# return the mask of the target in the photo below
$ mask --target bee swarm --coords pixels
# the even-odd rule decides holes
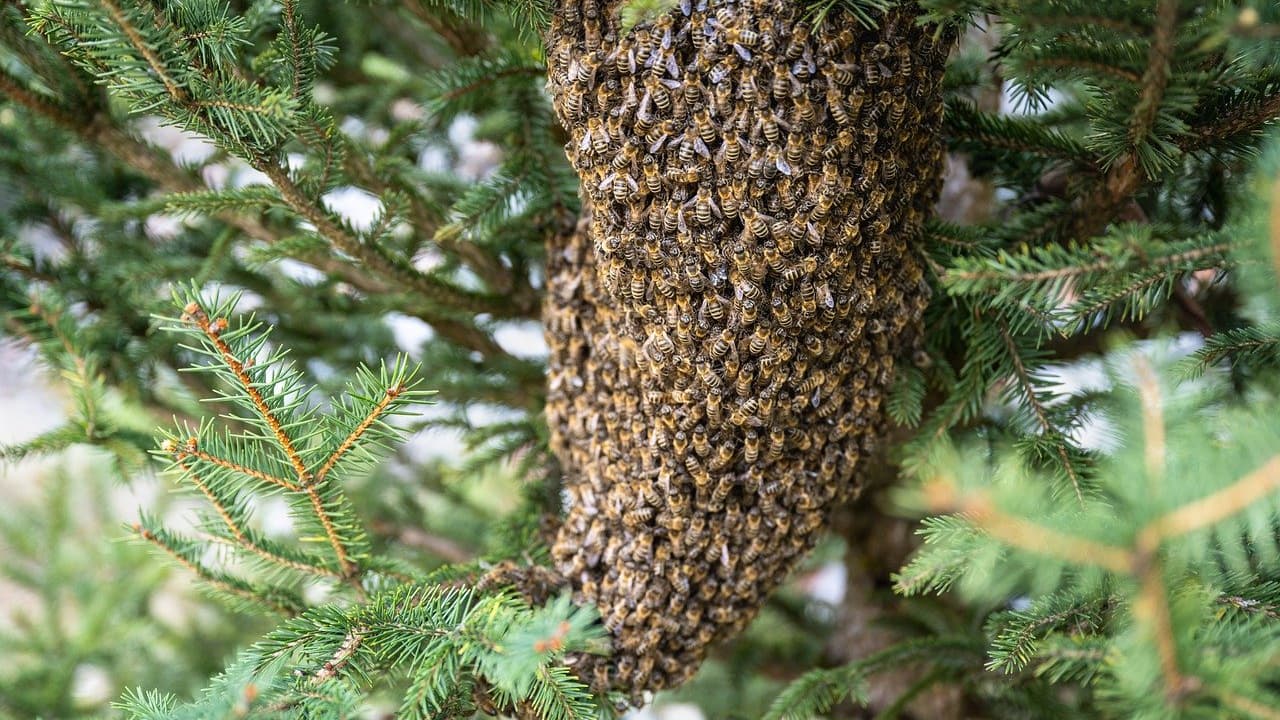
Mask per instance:
[[[547,410],[554,451],[565,469],[566,509],[552,553],[579,602],[597,604],[614,641],[614,655],[582,670],[597,685],[637,692],[677,685],[696,671],[710,644],[742,629],[822,530],[829,510],[856,491],[859,466],[869,459],[885,426],[882,404],[897,356],[916,342],[928,294],[921,257],[912,245],[938,193],[942,163],[940,79],[949,43],[917,24],[911,7],[894,8],[869,30],[845,13],[833,12],[820,28],[807,26],[794,0],[683,1],[681,7],[623,34],[618,25],[619,2],[563,0],[547,37],[551,92],[558,117],[569,132],[568,156],[581,179],[585,213],[580,229],[550,248],[545,323],[551,354]]]

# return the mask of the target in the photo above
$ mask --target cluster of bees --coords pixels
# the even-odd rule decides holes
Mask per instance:
[[[897,358],[917,340],[928,291],[915,239],[937,195],[943,158],[937,132],[941,114],[940,77],[950,43],[916,21],[912,7],[895,7],[872,30],[836,11],[818,28],[805,23],[795,0],[681,0],[677,9],[623,33],[618,24],[619,1],[562,0],[548,35],[549,86],[559,118],[569,133],[568,156],[581,179],[585,213],[577,231],[558,239],[549,250],[545,327],[551,349],[548,407],[553,449],[565,469],[565,514],[552,550],[556,565],[581,602],[596,604],[615,644],[612,657],[581,669],[598,686],[640,691],[677,685],[696,670],[711,643],[741,629],[817,538],[833,505],[850,496],[884,429],[884,400]]]

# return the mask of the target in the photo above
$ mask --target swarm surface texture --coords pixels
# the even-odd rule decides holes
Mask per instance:
[[[917,340],[928,290],[914,242],[938,193],[942,157],[937,128],[941,114],[940,79],[948,46],[931,28],[918,26],[911,8],[894,9],[868,30],[845,13],[834,13],[817,29],[801,21],[802,4],[783,0],[688,3],[624,33],[619,26],[620,3],[566,0],[556,10],[548,41],[549,84],[560,120],[570,133],[566,151],[582,182],[585,211],[580,227],[549,249],[546,330],[552,350],[547,411],[555,451],[566,471],[566,508],[552,554],[579,601],[597,604],[615,643],[612,657],[582,670],[599,686],[637,691],[678,685],[695,671],[712,643],[741,629],[817,537],[832,506],[850,497],[884,430],[883,402],[897,358]]]

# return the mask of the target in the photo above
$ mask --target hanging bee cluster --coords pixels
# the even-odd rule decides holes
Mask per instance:
[[[678,685],[696,670],[711,643],[741,629],[817,537],[833,504],[849,497],[884,428],[882,404],[897,356],[916,341],[928,292],[921,258],[911,245],[936,198],[943,159],[937,131],[941,113],[940,78],[949,43],[916,22],[912,8],[894,8],[869,30],[844,13],[833,13],[818,29],[804,23],[795,0],[683,0],[679,8],[623,34],[618,25],[619,2],[562,0],[547,38],[550,85],[556,110],[571,139],[566,151],[581,179],[586,213],[578,233],[561,238],[549,251],[546,331],[552,350],[547,406],[554,450],[566,471],[566,508],[552,554],[579,601],[597,604],[614,641],[614,656],[582,671],[598,686],[638,691]]]

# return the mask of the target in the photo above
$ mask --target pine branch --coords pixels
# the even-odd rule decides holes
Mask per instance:
[[[214,573],[196,562],[176,547],[169,536],[146,527],[139,523],[134,523],[133,530],[139,537],[162,550],[190,572],[214,589],[243,600],[251,605],[263,606],[280,615],[289,616],[297,613],[297,607],[263,595],[241,583]]]

